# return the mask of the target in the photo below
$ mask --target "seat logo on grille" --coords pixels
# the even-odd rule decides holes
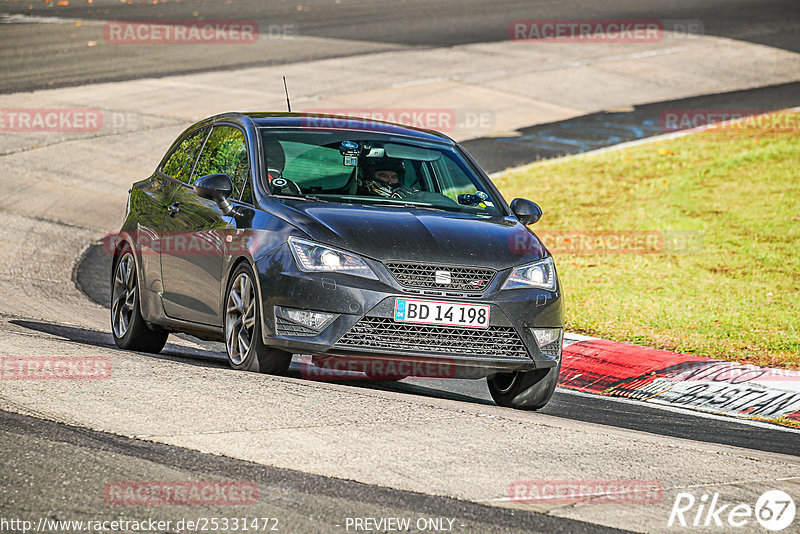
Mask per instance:
[[[442,285],[449,285],[452,283],[452,279],[451,272],[446,270],[435,270],[435,283]]]

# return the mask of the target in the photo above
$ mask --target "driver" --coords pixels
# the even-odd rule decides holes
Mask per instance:
[[[392,198],[403,198],[415,192],[416,191],[403,185],[405,176],[405,168],[402,160],[391,158],[383,157],[376,160],[367,159],[364,163],[364,173],[365,177],[359,181],[358,195],[375,195]]]

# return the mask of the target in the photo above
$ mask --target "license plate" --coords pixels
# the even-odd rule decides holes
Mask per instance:
[[[490,306],[482,304],[466,304],[410,299],[396,299],[394,317],[396,322],[403,322],[476,328],[488,328],[489,324]]]

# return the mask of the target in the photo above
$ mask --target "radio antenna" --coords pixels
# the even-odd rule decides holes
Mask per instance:
[[[290,102],[286,80],[285,76],[283,76],[283,80],[286,97],[288,112],[291,112],[291,107]]]

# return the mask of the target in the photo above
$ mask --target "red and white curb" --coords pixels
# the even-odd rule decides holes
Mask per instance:
[[[763,367],[689,355],[567,333],[565,337],[559,385],[568,389],[614,397],[621,397],[651,403],[749,419],[779,422],[800,421],[800,371]]]

